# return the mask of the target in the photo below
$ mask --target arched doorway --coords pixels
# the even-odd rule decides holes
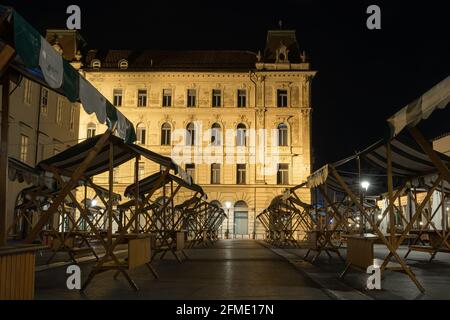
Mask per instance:
[[[234,207],[234,235],[248,235],[248,209],[247,204],[243,201],[237,201]]]

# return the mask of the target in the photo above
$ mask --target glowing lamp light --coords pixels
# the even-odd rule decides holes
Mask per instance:
[[[422,226],[423,224],[422,220],[421,222],[418,224]]]
[[[353,225],[349,224],[348,223],[348,227],[351,227]]]
[[[379,214],[378,217],[379,220],[381,220],[383,216],[381,215],[383,214]]]
[[[361,187],[366,191],[367,191],[370,185],[371,184],[367,181],[362,181],[361,183]]]
[[[91,201],[91,207],[95,207],[97,205],[97,201],[94,199],[92,200]]]
[[[357,224],[356,227],[359,228],[360,226],[360,224]]]
[[[359,221],[360,219],[360,217],[356,217],[356,220]]]
[[[225,207],[228,209],[232,208],[231,207],[231,202],[230,201],[226,201],[225,203]]]

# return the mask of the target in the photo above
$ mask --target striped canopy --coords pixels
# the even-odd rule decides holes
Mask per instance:
[[[180,178],[171,174],[167,174],[165,178],[162,182],[157,185],[155,184],[162,175],[162,172],[158,172],[151,175],[139,181],[139,195],[141,196],[146,194],[150,192],[154,188],[160,188],[172,181],[181,186],[188,189],[200,193],[203,197],[204,191],[200,186],[196,184],[189,184]],[[125,190],[124,195],[128,197],[132,197],[134,195],[136,184],[130,184]]]
[[[391,128],[391,132],[392,136],[396,136],[406,127],[415,127],[421,120],[426,119],[437,109],[443,109],[450,103],[450,75],[448,77],[423,94],[423,95],[400,110],[387,120]]]
[[[166,157],[153,152],[136,145],[127,144],[121,139],[115,136],[111,135],[101,150],[87,168],[84,173],[84,177],[90,177],[109,171],[109,144],[112,143],[113,149],[113,167],[117,167],[126,162],[131,160],[137,156],[142,156],[167,168],[174,170],[179,175],[181,168],[174,163],[171,158]],[[37,167],[44,170],[43,165],[47,165],[57,168],[64,176],[71,176],[74,172],[85,159],[90,151],[100,139],[101,135],[97,135],[69,148],[62,152],[52,157],[40,162]]]
[[[409,177],[426,176],[424,175],[435,173],[437,170],[429,158],[421,149],[414,140],[405,134],[400,134],[400,135],[391,140],[390,143],[392,154],[392,169],[395,176]],[[386,172],[387,166],[387,150],[386,141],[380,141],[379,143],[361,152],[361,156],[369,162],[373,166],[382,169],[382,172]],[[443,154],[438,153],[442,161],[449,166],[450,164],[450,157]]]
[[[370,181],[370,187],[369,194],[379,194],[387,191],[386,177],[387,167],[387,143],[390,144],[392,155],[392,167],[394,187],[398,187],[406,178],[421,178],[436,174],[437,170],[429,158],[414,140],[404,132],[392,139],[381,140],[364,150],[350,157],[332,164],[346,184],[353,190],[357,190],[361,187],[359,185],[358,156],[361,160],[361,179]],[[328,164],[309,176],[307,180],[307,187],[312,188],[317,187],[326,183],[328,188],[334,191],[341,192],[345,192],[331,173]],[[448,166],[450,166],[450,158],[444,154],[437,152],[441,160]]]

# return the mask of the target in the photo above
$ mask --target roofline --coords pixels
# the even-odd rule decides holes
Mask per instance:
[[[450,136],[450,131],[447,132],[442,134],[430,140],[434,141],[433,142],[437,140],[441,139],[445,137]]]
[[[205,72],[214,73],[246,73],[250,72],[261,73],[309,73],[317,74],[317,70],[292,70],[294,69],[286,70],[259,70],[255,68],[231,69],[222,69],[218,68],[212,69],[188,69],[184,68],[176,69],[165,68],[157,69],[158,68],[148,69],[142,68],[136,69],[130,68],[126,69],[110,68],[105,68],[95,69],[90,67],[88,68],[82,68],[81,70],[88,73],[99,73],[103,72],[108,73],[121,72],[119,73],[134,72],[147,73],[170,72],[184,72],[201,73]]]

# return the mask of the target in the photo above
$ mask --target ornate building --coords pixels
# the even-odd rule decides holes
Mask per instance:
[[[210,201],[216,201],[224,208],[226,203],[230,204],[229,219],[225,221],[222,229],[243,238],[251,237],[255,233],[261,237],[264,231],[254,217],[268,206],[273,197],[280,194],[287,188],[305,181],[311,169],[311,80],[315,75],[300,48],[293,30],[268,31],[265,51],[256,53],[245,51],[155,51],[151,50],[135,51],[129,50],[89,51],[83,70],[85,77],[135,124],[139,143],[150,150],[171,157],[190,173],[196,183],[203,187]],[[107,128],[98,124],[96,118],[81,112],[80,121],[80,140],[102,132]],[[131,164],[120,167],[115,173],[115,192],[122,193],[125,187],[133,181]],[[151,163],[141,162],[140,175],[144,177],[160,169]],[[95,181],[101,185],[106,182],[106,176],[99,176]],[[309,191],[304,190],[303,199],[309,200]]]

